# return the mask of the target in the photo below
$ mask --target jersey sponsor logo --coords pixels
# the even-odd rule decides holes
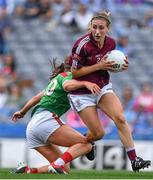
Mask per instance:
[[[81,59],[79,55],[75,53],[73,56],[74,59],[80,60]]]

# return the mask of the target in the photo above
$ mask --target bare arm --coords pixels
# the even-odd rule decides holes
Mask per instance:
[[[71,91],[81,88],[85,87],[91,91],[93,95],[94,94],[99,94],[101,90],[99,86],[97,84],[86,81],[78,81],[73,79],[71,80],[66,81],[63,85],[64,90],[67,91]]]
[[[26,113],[34,106],[39,102],[44,93],[43,91],[37,94],[37,95],[33,97],[26,103],[22,109],[18,111],[13,114],[12,120],[15,122],[17,121],[17,119],[23,118]]]
[[[90,66],[85,66],[79,69],[75,69],[71,68],[71,71],[73,75],[73,77],[80,77],[94,72],[100,70],[99,64],[95,64]]]
[[[99,63],[89,66],[84,66],[79,69],[77,69],[71,68],[71,71],[73,75],[73,77],[80,77],[94,72],[100,70],[114,70],[113,65],[116,63],[113,61],[108,61],[106,60],[107,56],[104,56]]]

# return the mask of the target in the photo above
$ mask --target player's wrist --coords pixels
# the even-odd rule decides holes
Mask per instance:
[[[23,117],[26,113],[22,111],[21,112],[20,110],[20,113]]]

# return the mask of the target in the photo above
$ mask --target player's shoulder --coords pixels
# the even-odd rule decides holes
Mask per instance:
[[[77,39],[74,45],[74,46],[78,46],[77,45],[85,43],[89,41],[90,39],[90,35],[88,34],[86,34]]]
[[[72,75],[72,73],[70,72],[63,72],[58,75],[64,78]]]

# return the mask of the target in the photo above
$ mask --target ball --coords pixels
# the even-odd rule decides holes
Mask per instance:
[[[107,53],[107,61],[114,61],[116,64],[112,67],[116,68],[112,71],[110,72],[121,72],[122,70],[122,65],[126,63],[125,62],[124,59],[125,61],[126,57],[122,51],[118,50],[113,50]]]

